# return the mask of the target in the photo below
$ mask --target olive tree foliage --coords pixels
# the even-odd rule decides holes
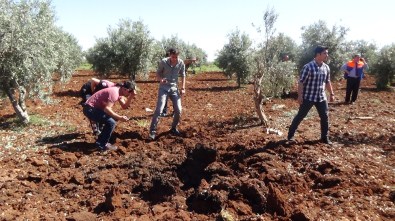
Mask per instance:
[[[297,58],[297,45],[289,36],[285,36],[282,32],[278,36],[273,36],[264,43],[260,44],[259,50],[257,50],[255,59],[260,62],[264,64],[265,70],[263,74],[263,80],[261,83],[261,92],[267,97],[281,97],[281,96],[289,93],[294,85],[295,77],[297,73],[296,65],[293,60]],[[254,67],[257,72],[258,65],[254,66]]]
[[[390,88],[388,87],[395,82],[395,44],[391,44],[393,45],[388,45],[383,47],[380,51],[378,55],[377,61],[375,63],[371,64],[370,63],[371,67],[370,73],[374,74],[376,78],[376,87],[381,90]]]
[[[331,78],[333,79],[342,77],[339,71],[342,65],[345,60],[349,59],[347,52],[345,37],[349,29],[341,26],[333,26],[332,29],[328,28],[326,22],[319,20],[318,22],[306,27],[307,26],[302,27],[302,44],[301,44],[298,67],[300,69],[307,63],[311,61],[314,57],[314,48],[318,45],[323,45],[328,47],[329,55],[329,61],[327,62],[330,68],[331,72]]]
[[[154,40],[150,35],[148,28],[144,25],[142,21],[138,21],[134,22],[128,19],[121,19],[117,27],[113,28],[109,26],[108,31],[108,37],[97,39],[95,45],[89,49],[86,56],[87,60],[92,66],[93,70],[101,76],[109,77],[110,75],[117,74],[128,77],[134,81],[138,75],[145,79],[148,75],[150,66],[151,65],[152,47]]]
[[[24,123],[29,123],[29,117],[25,103],[25,100],[30,97],[37,97],[44,100],[52,91],[54,73],[58,74],[59,80],[66,80],[70,78],[75,68],[79,65],[82,60],[82,54],[81,47],[77,45],[75,38],[63,31],[55,25],[55,15],[49,1],[31,0],[20,1],[4,0],[0,0],[0,91],[7,95],[19,119]]]
[[[269,127],[267,118],[264,112],[264,105],[269,96],[280,96],[290,91],[294,83],[296,66],[292,59],[295,59],[297,55],[297,45],[291,38],[281,34],[275,36],[275,30],[274,25],[278,17],[278,16],[273,9],[267,9],[264,14],[263,18],[264,26],[263,28],[257,28],[258,33],[262,33],[263,39],[255,53],[253,69],[254,95],[254,101],[256,110],[261,122],[265,127]],[[284,58],[288,55],[289,60]]]
[[[354,41],[350,41],[346,43],[345,50],[348,57],[348,60],[352,59],[355,54],[359,54],[370,64],[376,63],[377,61],[378,52],[378,48],[376,44],[375,43],[371,43],[364,40],[358,40]]]
[[[202,64],[207,63],[207,53],[202,49],[198,47],[194,44],[189,44],[178,38],[178,37],[174,35],[169,38],[161,38],[163,39],[157,43],[161,46],[162,55],[161,53],[162,57],[158,57],[160,60],[170,48],[174,48],[178,49],[180,53],[179,56],[182,59],[186,59],[197,58],[200,63]]]
[[[247,83],[251,74],[251,58],[252,52],[251,45],[252,47],[252,42],[247,34],[243,33],[242,35],[238,29],[228,34],[229,42],[223,46],[223,47],[218,53],[218,55],[215,61],[219,68],[223,69],[225,75],[229,78],[236,77],[237,81],[238,87],[241,87],[241,84]]]

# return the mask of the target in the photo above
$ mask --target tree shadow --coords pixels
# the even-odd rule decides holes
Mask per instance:
[[[343,145],[344,145],[345,148],[354,147],[352,146],[363,144],[367,145],[371,145],[379,147],[385,151],[386,153],[393,152],[395,151],[395,137],[394,135],[390,136],[386,136],[384,135],[373,138],[368,136],[367,134],[356,134],[358,135],[338,136],[333,136],[332,140]]]
[[[209,121],[208,124],[209,127],[213,127],[217,129],[224,130],[225,128],[233,130],[239,130],[252,128],[262,126],[262,123],[259,118],[254,116],[240,115],[241,116],[237,116],[232,119],[223,121]]]
[[[154,115],[152,114],[148,115],[150,116],[131,116],[129,119],[129,121],[135,121],[144,120],[150,118],[148,117]]]
[[[210,82],[217,82],[228,81],[231,79],[199,79],[195,81],[207,82],[205,81]]]
[[[281,96],[281,100],[282,99],[286,100],[285,99],[297,100],[298,96],[298,93],[295,91],[291,91],[293,92],[289,92],[288,94],[284,94]]]
[[[12,130],[13,128],[23,126],[22,122],[18,122],[20,121],[14,118],[16,118],[16,114],[14,113],[12,114],[8,114],[1,116],[0,117],[0,129],[5,130]]]
[[[62,150],[63,151],[75,153],[82,153],[85,155],[89,155],[93,153],[101,151],[97,148],[97,147],[95,143],[89,143],[85,141],[75,141],[77,142],[72,142],[54,145],[49,147],[50,148],[57,148]]]
[[[89,143],[85,141],[72,141],[77,139],[81,139],[85,136],[84,135],[80,133],[71,133],[69,134],[65,134],[49,137],[45,137],[35,142],[39,145],[52,145],[48,147],[51,148],[56,148],[69,152],[80,152],[87,155],[98,151],[97,147],[96,147],[95,143]]]
[[[384,92],[387,90],[382,90],[372,87],[360,87],[360,90],[363,91],[373,92],[375,93]]]
[[[80,92],[78,91],[72,90],[69,90],[65,91],[56,92],[53,94],[59,97],[80,97]]]
[[[139,81],[135,81],[137,85],[140,84],[147,84],[158,83],[158,81],[154,80],[143,80],[145,81],[141,80],[137,80]]]
[[[134,131],[126,131],[128,132],[124,132],[120,134],[121,133],[115,133],[114,131],[113,135],[120,139],[124,140],[126,139],[143,140],[145,139],[141,136],[142,135]]]
[[[198,91],[196,92],[202,91],[211,92],[215,92],[230,91],[234,91],[240,89],[238,86],[227,86],[225,87],[217,87],[201,88],[189,88],[189,90],[194,91]]]
[[[62,143],[76,139],[78,139],[82,138],[82,134],[80,133],[72,133],[68,134],[63,134],[55,136],[49,137],[44,137],[35,142],[40,145],[53,144],[58,144]]]

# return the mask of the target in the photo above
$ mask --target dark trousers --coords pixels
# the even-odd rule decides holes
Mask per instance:
[[[355,102],[357,99],[358,94],[359,90],[360,84],[361,79],[360,78],[356,78],[348,77],[347,80],[346,93],[345,102],[348,103],[350,102],[350,96],[351,98],[351,102]]]
[[[313,106],[315,106],[319,115],[320,119],[321,131],[321,139],[325,139],[328,138],[329,124],[328,109],[328,105],[327,101],[318,102],[314,102],[306,100],[303,100],[302,104],[300,105],[299,110],[297,114],[294,118],[289,128],[288,136],[288,140],[289,139],[293,138],[296,131],[298,127],[301,122],[306,116],[312,107]]]
[[[102,110],[97,108],[92,107],[88,105],[84,105],[83,112],[86,117],[90,120],[97,122],[100,124],[104,124],[103,130],[102,131],[98,137],[96,143],[98,145],[103,148],[109,141],[112,133],[115,128],[116,125],[116,121]]]

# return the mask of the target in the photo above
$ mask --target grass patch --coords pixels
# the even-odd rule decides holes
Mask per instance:
[[[135,121],[136,123],[139,127],[143,127],[144,128],[149,126],[149,122],[146,120],[137,120]]]
[[[76,70],[92,70],[92,65],[88,63],[82,63],[78,68],[77,66]]]
[[[43,117],[39,115],[30,115],[30,120],[29,124],[37,126],[43,126],[50,125],[50,121],[49,121]]]
[[[220,72],[224,71],[222,70],[215,65],[216,64],[211,63],[211,64],[202,65],[198,67],[195,67],[194,69],[196,73],[196,74],[204,72]],[[187,70],[194,70],[191,68]]]

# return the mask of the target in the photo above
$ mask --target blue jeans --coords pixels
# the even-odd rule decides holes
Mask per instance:
[[[301,105],[297,114],[294,118],[289,128],[288,137],[288,139],[293,138],[298,126],[301,122],[306,116],[312,107],[313,106],[315,106],[319,115],[320,119],[321,131],[321,139],[325,139],[328,138],[329,124],[328,109],[328,105],[327,101],[318,102],[314,102],[310,101],[304,99]]]
[[[97,108],[92,107],[88,105],[84,105],[83,112],[86,117],[91,120],[99,123],[100,124],[104,124],[103,130],[102,131],[98,137],[96,144],[97,144],[101,147],[105,147],[105,146],[109,141],[110,137],[114,130],[116,125],[116,121],[102,110]]]
[[[167,89],[159,87],[158,96],[155,112],[154,112],[150,127],[150,131],[156,131],[158,122],[159,122],[160,113],[161,113],[166,103],[168,96],[172,101],[174,113],[172,125],[172,128],[176,128],[180,120],[182,110],[181,101],[181,97],[177,88],[171,88],[167,90]]]

